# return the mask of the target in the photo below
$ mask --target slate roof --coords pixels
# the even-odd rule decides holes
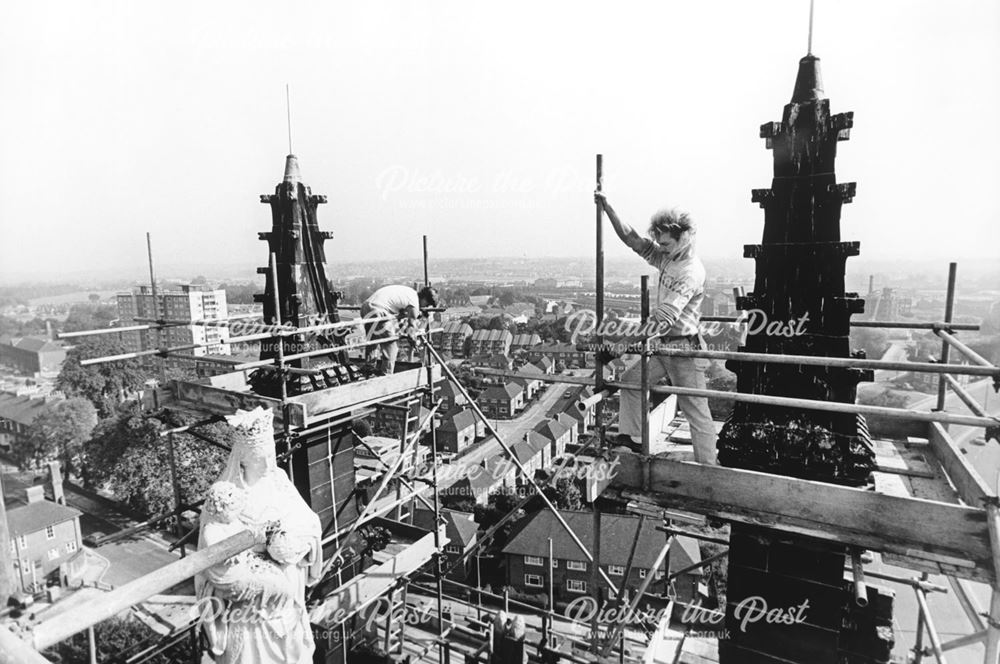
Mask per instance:
[[[521,333],[512,336],[512,346],[533,346],[541,343],[541,339],[539,335],[534,333]]]
[[[548,556],[548,537],[553,539],[553,554],[555,558],[584,562],[586,558],[558,521],[552,511],[544,509],[525,519],[526,523],[503,550],[503,554],[524,555],[544,557]],[[625,564],[640,521],[639,517],[603,513],[601,520],[601,564]],[[636,548],[633,566],[647,569],[655,562],[655,558],[666,541],[663,533],[656,530],[655,525],[651,520],[647,520]],[[588,511],[577,512],[560,510],[560,513],[580,539],[589,546],[593,541],[593,514]]]
[[[476,417],[471,409],[466,408],[462,409],[455,409],[448,412],[442,417],[442,421],[439,430],[452,431],[456,432],[465,430],[476,425]]]
[[[669,570],[679,570],[701,561],[702,559],[697,541],[689,537],[682,537],[678,536],[673,539],[668,555],[669,559]],[[690,571],[689,574],[701,575],[700,569]]]
[[[446,535],[452,545],[461,545],[463,549],[476,541],[478,527],[470,513],[443,508],[439,511],[446,521]],[[414,510],[413,521],[415,526],[434,531],[434,516],[433,511],[419,508]]]
[[[468,324],[461,321],[452,321],[445,324],[442,329],[442,334],[459,334],[468,335],[472,333],[472,328]]]
[[[566,434],[570,430],[566,426],[557,420],[553,419],[548,419],[540,422],[534,427],[533,431],[538,433],[551,441],[556,441]]]
[[[525,464],[537,455],[539,451],[535,445],[530,441],[526,439],[517,442],[510,446],[514,455],[521,464]]]
[[[0,394],[0,418],[9,420],[25,426],[32,424],[35,418],[49,409],[53,403],[51,399],[47,402],[45,398],[40,397],[32,398],[25,396],[19,396],[6,392]]]
[[[23,337],[19,338],[11,338],[8,343],[10,345],[21,350],[32,352],[40,352],[65,351],[66,349],[61,345],[48,339],[35,337]]]
[[[83,514],[79,510],[46,500],[41,500],[14,508],[7,511],[7,518],[9,531],[12,537],[33,533],[42,530],[51,525],[55,525],[75,518]]]
[[[513,400],[523,391],[522,387],[512,382],[501,385],[492,385],[482,392],[480,396],[480,401],[488,399],[498,399]]]

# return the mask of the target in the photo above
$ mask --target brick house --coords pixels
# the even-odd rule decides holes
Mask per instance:
[[[440,412],[446,412],[455,409],[456,407],[463,406],[468,403],[468,400],[458,387],[451,380],[444,380],[438,383],[435,393],[435,397],[441,400]]]
[[[492,385],[485,389],[480,395],[477,402],[484,414],[488,417],[500,419],[513,418],[524,406],[524,392],[520,385],[510,382],[503,385]]]
[[[76,578],[82,571],[84,562],[82,554],[82,535],[79,518],[82,513],[78,510],[46,499],[44,486],[39,485],[26,487],[21,504],[7,504],[7,517],[10,540],[10,555],[13,562],[14,577],[23,592],[32,593],[41,591],[52,576],[60,581]]]
[[[460,472],[454,482],[441,489],[441,494],[450,500],[468,498],[481,505],[486,505],[491,494],[514,488],[517,471],[513,463],[507,459],[505,453],[501,453],[486,459],[478,465],[469,467]]]
[[[557,601],[569,602],[578,597],[591,594],[591,565],[550,510],[544,509],[523,520],[524,524],[503,550],[508,585],[520,592],[545,594],[548,586],[548,538],[553,539],[553,591]],[[666,542],[665,535],[648,522],[640,534],[630,575],[624,580],[625,567],[640,521],[638,517],[604,513],[601,518],[601,567],[618,587],[625,587],[634,592],[644,580],[659,551]],[[655,577],[647,591],[654,594],[663,594],[666,590],[664,580],[671,563],[678,569],[696,560],[697,543],[685,543],[675,556],[668,556],[661,568],[653,571]],[[593,543],[593,513],[561,511],[561,515],[584,543]],[[697,589],[696,571],[677,579],[674,585],[679,593],[680,587]],[[602,578],[601,583],[602,597],[607,598],[610,593]]]
[[[449,541],[444,550],[449,567],[458,560],[474,546],[477,540],[478,527],[471,513],[444,508],[440,510],[441,515],[445,520],[445,535]],[[413,514],[413,525],[433,531],[435,528],[433,511],[418,507]],[[460,582],[467,580],[471,574],[475,573],[475,561],[471,555],[467,560],[461,563],[448,577]]]
[[[470,363],[479,367],[486,367],[503,371],[509,371],[513,369],[513,359],[508,356],[500,354],[494,354],[490,355],[476,355],[469,358]]]
[[[8,365],[25,374],[34,375],[54,376],[58,374],[66,357],[67,351],[63,345],[45,338],[33,337],[19,337],[0,341],[0,362]]]
[[[474,442],[477,434],[476,418],[471,408],[451,410],[442,416],[441,422],[437,429],[437,441],[440,451],[455,454],[459,453]]]
[[[0,395],[0,446],[8,449],[25,436],[28,429],[37,417],[51,408],[53,403],[63,400],[62,395],[57,393],[50,395],[19,395],[3,391]]]
[[[576,441],[574,440],[572,430],[557,418],[553,419],[547,419],[540,422],[534,427],[533,432],[539,435],[547,442],[550,458],[560,456],[565,453],[567,444],[571,444]]]
[[[578,350],[575,345],[562,343],[539,345],[528,352],[529,361],[536,361],[543,357],[547,357],[557,364],[561,362],[568,368],[585,368],[594,366],[593,354]]]
[[[549,452],[549,441],[536,432],[529,431],[522,440],[511,445],[511,450],[524,468],[529,478],[534,478],[536,471],[545,469],[551,462],[552,457]],[[528,479],[515,470],[516,479],[515,485],[528,484]]]

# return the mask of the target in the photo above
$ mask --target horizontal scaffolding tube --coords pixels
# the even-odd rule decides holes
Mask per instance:
[[[33,643],[37,650],[43,650],[76,634],[188,579],[203,571],[232,557],[252,547],[256,542],[254,534],[247,529],[220,542],[205,548],[132,581],[90,601],[86,611],[68,612],[42,622],[34,628]]]
[[[900,329],[934,330],[942,328],[961,331],[978,331],[981,327],[977,324],[964,324],[941,322],[915,322],[885,321],[855,321],[851,320],[850,327],[867,328]],[[747,323],[748,319],[744,317],[716,316],[703,316],[699,319],[703,322]]]
[[[81,366],[85,366],[121,360],[136,359],[142,357],[157,355],[165,356],[175,352],[203,348],[225,344],[232,344],[291,336],[359,325],[365,322],[376,322],[395,319],[391,317],[374,317],[370,318],[298,328],[269,325],[266,332],[235,337],[210,343],[192,344],[174,347],[165,347],[110,356],[105,356],[80,361]],[[340,346],[285,357],[285,360],[321,355],[348,349],[357,346]],[[252,364],[262,366],[278,361],[273,359]],[[378,340],[383,343],[400,338],[399,337]],[[443,330],[438,328],[429,332]]]
[[[980,417],[952,414],[944,412],[926,412],[867,405],[820,401],[796,398],[669,386],[654,386],[649,389],[653,393],[729,399],[740,402],[832,412],[883,416],[888,418],[947,423],[979,427],[991,427],[1000,424],[1000,419],[993,417]],[[563,376],[548,376],[532,374],[521,374],[507,371],[475,368],[476,372],[486,375],[518,377],[552,383],[563,383],[581,385],[592,385],[591,379]],[[636,391],[642,389],[639,383],[614,383],[606,383],[607,387]]]
[[[883,416],[889,418],[931,422],[939,422],[980,427],[991,427],[1000,424],[999,419],[949,414],[945,412],[926,412],[867,405],[819,401],[807,399],[738,393],[669,386],[656,386],[649,389],[654,393],[732,399],[741,402],[831,412]],[[617,388],[637,390],[641,388],[638,384],[611,383]]]
[[[759,363],[786,364],[864,369],[896,370],[943,374],[947,373],[1000,378],[1000,368],[987,364],[983,366],[956,365],[920,362],[903,362],[818,356],[791,355],[726,351],[717,351],[671,348],[667,347],[652,351],[652,355],[669,357],[717,359]]]

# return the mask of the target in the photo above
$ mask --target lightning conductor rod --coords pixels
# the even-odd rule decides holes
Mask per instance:
[[[808,36],[807,55],[811,55],[812,53],[813,20],[814,16],[814,0],[810,0],[809,7],[809,17]]]
[[[286,105],[287,127],[288,134],[289,154],[293,154],[292,145],[291,120],[290,115],[290,93],[289,84],[286,83]]]

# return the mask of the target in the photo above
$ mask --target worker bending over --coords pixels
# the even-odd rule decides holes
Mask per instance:
[[[399,347],[395,337],[404,334],[415,340],[416,322],[419,317],[427,315],[426,308],[438,306],[438,295],[436,290],[429,286],[422,288],[419,292],[403,285],[390,285],[378,289],[366,300],[362,303],[360,311],[362,318],[388,318],[389,320],[373,321],[365,324],[366,341],[394,338],[384,343],[366,347],[366,359],[370,360],[375,347],[380,354],[379,374],[386,375],[393,373]]]

